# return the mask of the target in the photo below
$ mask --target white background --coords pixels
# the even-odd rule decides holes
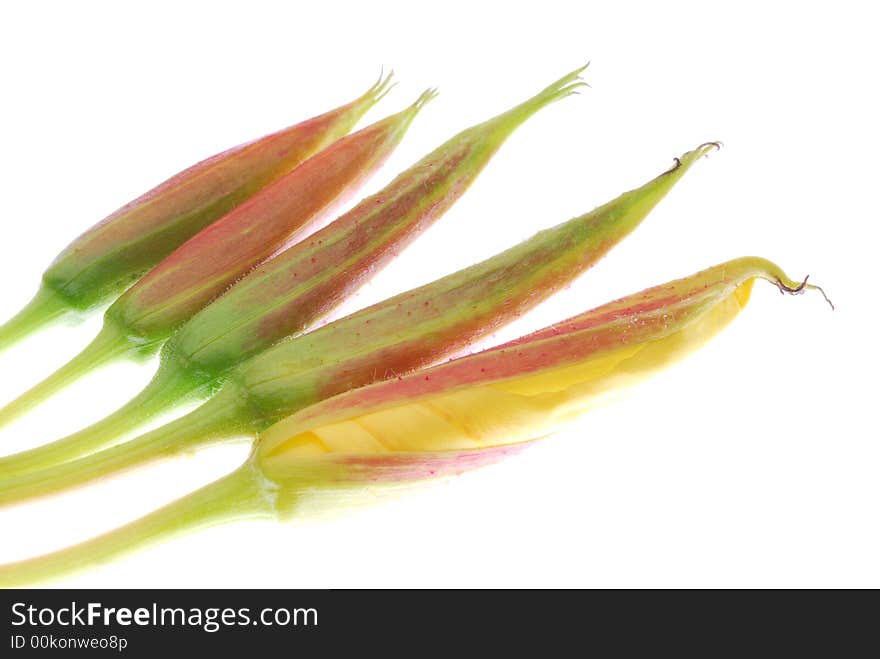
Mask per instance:
[[[193,535],[57,584],[67,586],[228,586],[289,587],[436,586],[685,587],[880,586],[880,451],[877,428],[877,50],[871,3],[692,3],[336,2],[321,3],[87,3],[6,3],[0,11],[0,131],[3,202],[0,247],[0,319],[28,300],[49,260],[75,235],[142,191],[204,156],[344,103],[374,82],[381,65],[394,68],[401,85],[366,118],[369,122],[409,104],[425,87],[438,86],[442,95],[425,109],[386,168],[366,188],[371,191],[459,130],[508,108],[587,60],[590,89],[541,112],[512,137],[467,195],[434,228],[345,306],[353,310],[481,259],[640,184],[670,166],[673,157],[707,140],[724,140],[725,148],[699,163],[636,233],[575,285],[525,319],[492,338],[497,342],[618,296],[746,253],[771,257],[798,279],[810,273],[839,307],[833,314],[818,294],[785,299],[770,285],[757,283],[752,304],[729,330],[700,353],[562,434],[500,465],[413,492],[392,502],[309,525],[243,522]],[[0,560],[11,560],[61,546],[121,523],[229,471],[247,455],[247,445],[216,449],[61,497],[0,511]],[[154,366],[120,365],[94,375],[0,434],[0,452],[12,452],[64,434],[114,409],[147,382]],[[72,355],[98,330],[99,317],[83,326],[49,330],[0,356],[0,400],[7,400]]]

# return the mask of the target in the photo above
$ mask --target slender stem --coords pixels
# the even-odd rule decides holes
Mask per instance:
[[[58,440],[0,459],[0,479],[10,478],[31,471],[43,469],[96,452],[114,444],[126,434],[133,431],[158,415],[194,398],[202,391],[199,383],[179,369],[163,366],[147,386],[136,396],[117,410],[98,422]]]
[[[102,564],[136,549],[195,530],[238,519],[274,517],[274,499],[265,485],[266,479],[248,463],[229,475],[126,525],[76,545],[38,557],[0,565],[0,587],[25,587],[40,582],[61,577]]]
[[[119,358],[137,348],[123,333],[112,325],[105,324],[101,331],[90,344],[66,364],[24,393],[0,409],[0,428],[15,420],[59,391],[95,369]]]
[[[72,310],[61,297],[43,285],[34,297],[16,315],[0,326],[0,351],[5,350],[24,338],[49,324]]]
[[[6,505],[59,492],[82,485],[100,478],[201,447],[213,442],[228,440],[246,434],[235,415],[237,410],[228,406],[211,405],[216,398],[192,412],[163,426],[129,441],[79,459],[59,464],[42,470],[32,471],[3,480],[0,484],[0,505]]]

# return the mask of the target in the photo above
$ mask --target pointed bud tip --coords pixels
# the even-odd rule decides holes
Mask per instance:
[[[439,95],[439,90],[435,87],[427,89],[423,92],[413,104],[413,109],[419,110],[425,105]]]

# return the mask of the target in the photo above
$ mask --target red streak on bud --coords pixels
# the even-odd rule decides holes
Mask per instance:
[[[187,319],[261,261],[265,260],[296,232],[308,230],[334,202],[338,202],[380,164],[394,145],[401,118],[395,115],[335,143],[185,243],[118,300],[107,312],[125,326],[141,334],[165,334]]]
[[[395,482],[418,481],[434,478],[458,475],[468,471],[492,464],[522,451],[528,444],[510,444],[490,448],[461,451],[447,451],[367,455],[344,455],[330,459],[345,467],[337,477],[335,482]]]

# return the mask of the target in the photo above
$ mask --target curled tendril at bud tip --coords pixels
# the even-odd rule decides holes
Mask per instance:
[[[780,279],[776,279],[774,282],[778,288],[781,294],[801,295],[807,290],[816,290],[820,292],[833,311],[835,307],[833,303],[821,287],[813,284],[808,284],[809,276],[808,274],[801,283],[795,287],[788,286]]]

